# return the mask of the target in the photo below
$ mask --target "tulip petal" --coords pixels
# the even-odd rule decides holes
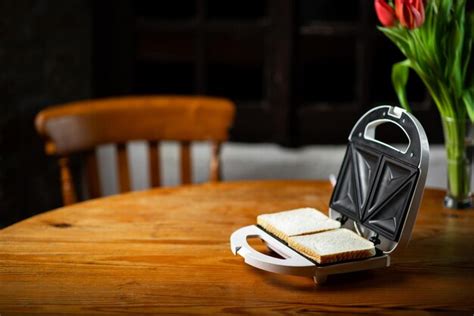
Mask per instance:
[[[411,25],[410,29],[412,29],[417,28],[421,26],[423,22],[422,17],[419,11],[418,11],[413,6],[411,10],[413,19]]]
[[[419,26],[420,26],[424,23],[425,19],[425,13],[424,4],[423,0],[418,0],[420,1],[420,5],[417,8],[418,12],[419,10],[421,22]]]
[[[374,4],[375,6],[375,10],[378,18],[382,25],[386,27],[391,27],[395,25],[396,18],[395,13],[392,7],[387,3],[383,0],[375,0]]]
[[[401,21],[403,17],[403,10],[404,4],[403,0],[395,0],[395,13],[398,19],[399,20]]]
[[[412,29],[419,27],[424,23],[425,17],[424,3],[423,0],[395,0],[395,13],[402,26],[407,28]]]

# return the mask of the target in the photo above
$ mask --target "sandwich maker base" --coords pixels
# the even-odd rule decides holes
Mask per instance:
[[[252,266],[266,271],[283,274],[313,277],[315,282],[320,284],[325,282],[328,275],[352,272],[370,269],[388,267],[390,264],[390,256],[378,250],[375,256],[367,259],[361,259],[329,264],[321,265],[299,253],[295,250],[289,247],[282,241],[255,225],[250,225],[241,228],[234,232],[231,237],[231,248],[234,255],[239,255],[243,257],[246,263]],[[247,238],[259,238],[266,243],[267,247],[283,258],[281,259],[263,254],[253,249],[247,242]]]

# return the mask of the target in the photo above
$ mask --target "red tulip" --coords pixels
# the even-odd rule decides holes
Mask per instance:
[[[396,20],[396,15],[394,9],[384,0],[375,0],[375,10],[378,18],[382,25],[386,27],[390,27],[394,26],[397,19]]]
[[[424,23],[425,17],[425,13],[423,0],[395,0],[395,12],[398,19],[401,25],[410,29],[418,28]]]

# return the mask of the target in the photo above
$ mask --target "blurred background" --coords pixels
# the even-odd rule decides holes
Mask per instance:
[[[109,1],[75,0],[0,0],[0,227],[61,205],[57,160],[44,154],[43,143],[34,128],[34,117],[43,108],[71,101],[109,96],[144,94],[193,94],[220,96],[231,99],[238,107],[229,143],[223,147],[223,180],[274,178],[327,179],[328,174],[337,172],[343,156],[348,135],[357,118],[368,109],[381,104],[398,104],[390,82],[391,64],[403,59],[397,48],[376,30],[377,23],[372,1],[362,0],[335,1],[327,0],[242,0],[236,1],[200,0],[146,1],[119,0]],[[431,144],[442,143],[442,132],[437,112],[418,78],[411,76],[409,83],[409,95],[415,114],[425,127]],[[441,146],[434,146],[428,183],[433,186],[444,186],[443,152]],[[99,150],[102,181],[106,193],[114,194],[114,164],[106,162],[111,151],[105,146]],[[198,160],[194,162],[194,177],[197,182],[205,178],[208,155],[206,144],[197,144],[192,149]],[[163,164],[174,164],[178,158],[174,144],[164,144]],[[128,148],[133,153],[132,164],[139,166],[144,158],[138,142]],[[142,189],[145,182],[140,174],[132,176],[133,188]],[[165,185],[175,185],[176,173],[164,173]],[[388,131],[387,138],[397,139]]]

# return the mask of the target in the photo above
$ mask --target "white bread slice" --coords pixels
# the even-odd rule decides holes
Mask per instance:
[[[375,248],[373,243],[365,239],[354,232],[344,228],[333,230],[315,234],[300,236],[290,237],[288,242],[289,246],[309,257],[319,263],[323,264],[370,257],[375,255]]]
[[[257,217],[257,223],[267,231],[287,242],[290,236],[294,236],[314,233],[339,228],[341,222],[331,219],[319,211],[313,208],[301,208],[297,209],[270,214],[262,214]]]

